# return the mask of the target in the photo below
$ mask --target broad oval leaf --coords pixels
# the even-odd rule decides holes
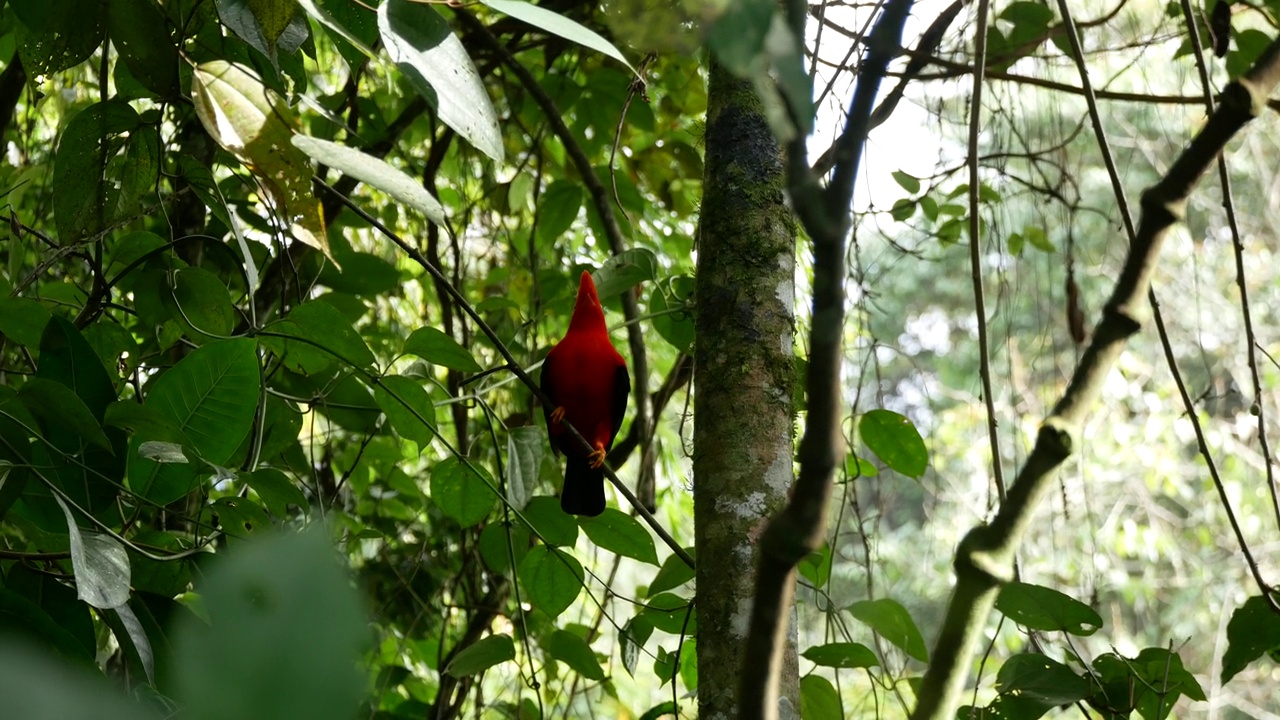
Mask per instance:
[[[493,9],[521,20],[540,29],[611,57],[624,64],[636,75],[635,69],[612,43],[597,33],[564,16],[540,6],[521,0],[481,0],[483,4]]]
[[[298,344],[308,346],[312,350],[330,355],[347,364],[362,368],[371,368],[375,362],[375,357],[363,340],[343,314],[331,304],[322,300],[312,300],[293,308],[287,317],[269,326],[273,331],[303,339],[308,342]],[[309,354],[309,350],[286,343],[284,352]]]
[[[422,327],[417,329],[406,339],[403,351],[420,357],[429,362],[463,372],[480,372],[482,368],[468,350],[447,334],[435,327]]]
[[[693,579],[696,571],[677,555],[671,554],[662,564],[659,570],[650,583],[646,593],[647,596],[654,596],[665,591],[674,589]],[[684,549],[693,556],[695,548],[689,547]]]
[[[41,425],[50,441],[61,450],[72,454],[79,450],[79,441],[86,441],[111,452],[111,444],[98,422],[79,396],[71,389],[60,382],[37,377],[27,380],[18,391],[18,396]]]
[[[54,161],[53,186],[53,211],[61,242],[68,243],[103,230],[117,219],[121,197],[118,172],[124,165],[112,162],[118,149],[117,142],[122,135],[136,131],[140,121],[137,112],[125,102],[113,100],[91,105],[72,118],[63,132]]]
[[[410,82],[434,107],[441,121],[495,161],[502,162],[504,155],[502,140],[495,110],[480,77],[465,48],[444,19],[429,5],[403,0],[387,0],[378,6],[378,26],[389,55]]]
[[[514,660],[515,652],[513,640],[510,635],[501,634],[487,636],[458,652],[445,668],[445,673],[458,678],[476,674],[501,663]]]
[[[392,427],[401,437],[411,440],[418,445],[419,451],[429,444],[435,433],[436,418],[434,405],[421,383],[411,378],[391,374],[380,379],[374,389],[375,400],[386,415]]]
[[[929,655],[919,630],[907,610],[900,603],[888,598],[855,602],[847,609],[857,619],[870,627],[879,635],[887,641],[903,650],[911,657],[927,664]]]
[[[547,496],[538,496],[530,499],[522,514],[543,541],[550,546],[572,547],[577,541],[579,527],[572,517],[564,513],[560,508],[559,502],[556,498]]]
[[[820,666],[840,668],[862,668],[879,666],[879,661],[874,652],[862,644],[853,642],[842,642],[825,644],[808,648],[802,653],[803,657]]]
[[[1243,605],[1233,611],[1226,630],[1228,646],[1222,660],[1221,681],[1226,683],[1250,664],[1266,653],[1280,651],[1280,616],[1273,612],[1264,596],[1260,595],[1248,598]],[[1280,602],[1280,593],[1275,597]]]
[[[1028,701],[1033,702],[1047,710],[1060,705],[1068,705],[1084,698],[1090,694],[1090,682],[1067,666],[1039,653],[1019,653],[1008,659],[1001,667],[997,676],[997,685],[1002,694],[1014,693]]]
[[[536,607],[552,618],[556,618],[573,603],[582,589],[585,575],[581,564],[565,550],[552,550],[545,546],[540,545],[530,550],[520,564],[518,574],[526,598]]]
[[[928,454],[923,440],[914,426],[906,417],[888,410],[878,409],[865,413],[859,421],[859,433],[869,449],[890,468],[909,477],[919,479],[927,468]]]
[[[482,521],[494,507],[495,495],[491,487],[492,481],[482,467],[473,465],[470,469],[459,459],[451,457],[436,464],[431,471],[429,484],[432,499],[445,514],[458,522],[463,527],[469,527]],[[483,473],[484,479],[477,477],[476,472]]]
[[[188,355],[155,381],[144,405],[154,409],[183,433],[198,456],[208,463],[219,465],[227,463],[249,432],[258,404],[261,383],[255,341],[244,338],[211,342]],[[190,466],[171,464],[161,466],[135,456],[142,440],[152,439],[134,435],[129,462],[129,486],[153,502],[167,504],[183,496],[191,489],[195,470]]]
[[[385,161],[344,145],[304,135],[293,135],[292,143],[313,159],[386,193],[399,202],[422,213],[429,220],[442,228],[445,224],[445,214],[442,205],[418,182]]]
[[[580,516],[577,522],[591,541],[602,548],[623,556],[630,557],[657,566],[658,562],[654,543],[652,537],[642,525],[632,517],[614,508],[607,507],[601,515],[594,517]]]
[[[564,663],[587,679],[598,681],[605,679],[605,674],[595,653],[583,638],[566,630],[557,630],[542,639],[541,645],[551,657]]]
[[[1054,589],[1021,582],[1010,582],[1003,586],[994,606],[1007,617],[1024,627],[1047,632],[1060,631],[1079,636],[1093,635],[1102,625],[1102,617],[1090,607]]]
[[[108,609],[119,607],[128,601],[130,582],[130,569],[128,557],[123,546],[113,538],[96,533],[81,533],[74,516],[60,496],[55,495],[56,502],[62,509],[67,523],[72,564],[78,598],[95,608]]]
[[[800,680],[801,720],[824,720],[845,717],[840,697],[831,682],[824,677],[811,673]]]
[[[685,634],[692,635],[696,634],[696,613],[692,600],[683,598],[672,593],[661,593],[646,601],[642,614],[652,623],[654,627],[674,635]]]

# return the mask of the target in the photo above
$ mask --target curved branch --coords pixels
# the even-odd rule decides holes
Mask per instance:
[[[1142,195],[1142,218],[1112,295],[1104,309],[1103,316],[1062,397],[1040,429],[1037,440],[991,524],[970,529],[960,544],[955,558],[956,583],[930,665],[922,681],[913,720],[953,719],[973,655],[981,640],[1000,587],[1012,577],[1013,557],[1041,499],[1052,489],[1053,472],[1071,453],[1084,417],[1101,394],[1105,378],[1129,340],[1140,329],[1147,294],[1159,251],[1174,225],[1182,219],[1189,194],[1213,164],[1229,140],[1264,108],[1268,94],[1280,83],[1280,39],[1271,44],[1253,68],[1223,91],[1222,103],[1174,163],[1162,180]]]

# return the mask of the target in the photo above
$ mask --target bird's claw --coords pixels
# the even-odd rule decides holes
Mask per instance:
[[[550,419],[553,424],[560,424],[566,413],[565,408],[563,407],[557,407],[550,413]]]
[[[598,469],[603,466],[608,451],[598,444],[595,450],[594,450],[588,455],[589,465],[592,469]]]

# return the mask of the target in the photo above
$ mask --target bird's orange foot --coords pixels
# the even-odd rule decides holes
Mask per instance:
[[[607,453],[602,444],[597,444],[596,449],[589,454],[588,457],[589,464],[592,469],[597,469],[603,466]]]
[[[557,407],[550,413],[550,420],[552,424],[558,425],[563,419],[566,413],[565,408],[561,407]]]

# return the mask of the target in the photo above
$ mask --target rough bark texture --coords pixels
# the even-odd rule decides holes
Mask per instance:
[[[767,125],[753,88],[713,63],[709,86],[703,204],[698,252],[695,371],[694,486],[697,562],[699,717],[709,720],[735,717],[738,681],[743,663],[766,661],[742,656],[749,621],[757,556],[756,543],[767,519],[784,506],[793,477],[794,287],[795,223],[784,199],[783,151]],[[784,655],[779,705],[780,717],[799,717],[798,669],[793,625]]]

